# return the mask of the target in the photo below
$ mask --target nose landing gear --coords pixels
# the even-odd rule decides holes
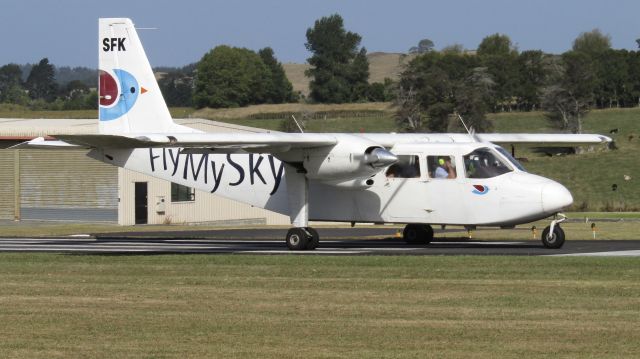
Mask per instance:
[[[555,249],[561,248],[563,246],[565,239],[565,233],[559,225],[562,222],[566,220],[566,216],[558,212],[557,217],[561,217],[553,220],[550,225],[545,228],[542,233],[541,239],[543,244],[546,248]]]

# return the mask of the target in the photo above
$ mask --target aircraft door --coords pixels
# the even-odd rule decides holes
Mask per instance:
[[[423,222],[425,217],[424,204],[424,185],[425,179],[423,167],[420,162],[420,156],[416,155],[405,155],[398,155],[399,162],[389,167],[385,172],[386,180],[379,193],[381,199],[383,216],[389,221],[408,222]]]
[[[468,212],[466,204],[463,198],[462,193],[464,186],[464,177],[462,171],[461,161],[455,156],[447,154],[441,155],[430,155],[426,156],[427,174],[428,179],[424,185],[426,193],[424,210],[428,215],[427,223],[440,224],[462,224],[467,223]]]

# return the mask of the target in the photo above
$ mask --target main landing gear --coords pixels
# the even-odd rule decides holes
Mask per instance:
[[[297,228],[290,228],[286,236],[286,241],[287,247],[291,250],[313,250],[317,248],[319,244],[319,237],[318,232],[314,229],[310,227],[301,227]]]
[[[546,248],[555,249],[561,248],[563,246],[565,239],[565,234],[563,230],[559,225],[562,222],[566,220],[566,216],[560,213],[556,216],[560,217],[559,219],[555,219],[551,222],[550,226],[548,226],[543,230],[541,238],[543,244]]]
[[[403,231],[403,238],[407,244],[427,244],[432,241],[434,237],[434,233],[433,229],[430,225],[426,224],[407,224]]]
[[[287,183],[289,209],[291,222],[294,227],[289,229],[285,239],[287,247],[291,250],[313,250],[317,248],[319,244],[319,236],[317,231],[309,226],[309,202],[308,197],[309,189],[309,183],[304,170],[285,163],[285,176]]]

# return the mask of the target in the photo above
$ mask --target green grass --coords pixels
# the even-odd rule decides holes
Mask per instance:
[[[577,155],[547,157],[532,153],[525,149],[516,154],[520,157],[525,157],[529,160],[524,165],[530,171],[554,179],[566,185],[574,196],[573,210],[618,211],[640,211],[640,160],[638,156],[640,152],[640,108],[626,109],[596,110],[589,113],[584,122],[584,133],[597,133],[611,136],[615,140],[618,150],[605,152],[597,150]],[[544,117],[543,113],[536,112],[532,113],[519,113],[495,114],[491,116],[495,122],[496,130],[502,132],[553,132]],[[608,134],[613,129],[619,129],[617,134]],[[617,191],[612,191],[612,184],[617,184]],[[630,176],[630,180],[625,180],[625,176]]]
[[[442,257],[382,256],[350,257],[172,255],[166,256],[105,256],[33,254],[0,254],[0,338],[0,354],[3,358],[108,357],[334,358],[423,358],[427,357],[466,358],[590,357],[607,358],[636,357],[640,349],[637,327],[640,315],[640,258]]]
[[[304,122],[305,132],[343,132],[352,133],[356,132],[377,133],[387,133],[396,131],[394,122],[385,117],[366,117],[348,118],[329,118],[325,120],[321,119],[316,119],[308,120]],[[282,122],[280,119],[226,119],[222,122],[234,123],[239,125],[255,127],[273,130],[280,130]]]
[[[36,119],[40,118],[53,119],[60,119],[64,118],[77,119],[97,119],[98,115],[97,109],[93,110],[67,110],[63,111],[49,110],[32,110],[25,106],[10,104],[0,104],[0,118],[31,118]],[[188,116],[196,110],[189,108],[170,108],[170,112],[174,118],[183,118]]]

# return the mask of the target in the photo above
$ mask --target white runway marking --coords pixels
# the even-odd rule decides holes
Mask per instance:
[[[467,244],[488,245],[519,245],[528,244],[525,242],[515,242],[497,241],[493,242],[477,241],[434,241],[430,243],[433,244]]]
[[[580,253],[563,254],[549,255],[550,256],[579,256],[600,257],[616,257],[620,256],[627,257],[635,257],[640,256],[640,250],[628,250],[626,251],[616,251],[602,252]]]
[[[325,254],[361,254],[367,251],[360,251],[338,250],[321,250],[319,248],[313,251],[302,251],[280,250],[238,250],[233,252],[238,253],[244,253],[251,254],[249,253],[272,254],[285,254],[302,255]]]

